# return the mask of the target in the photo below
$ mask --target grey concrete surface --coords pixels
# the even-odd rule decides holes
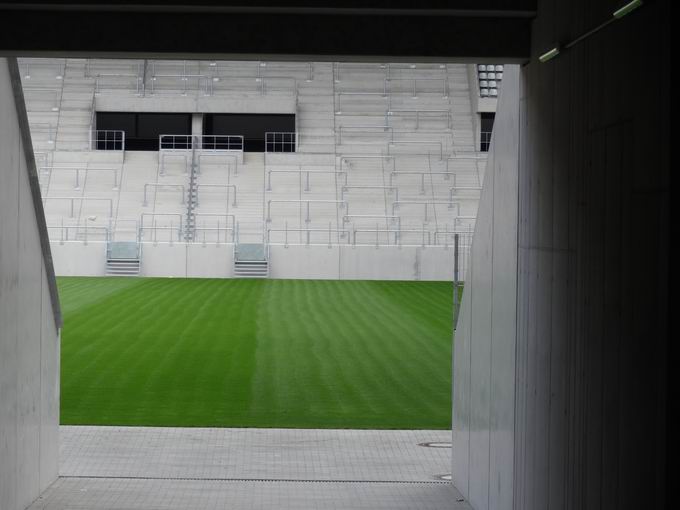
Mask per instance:
[[[228,479],[383,481],[435,481],[435,475],[449,472],[451,448],[423,448],[419,443],[431,441],[450,442],[450,432],[439,430],[372,430],[181,428],[62,426],[61,433],[60,476],[77,476]]]
[[[473,279],[466,289],[454,354],[454,421],[453,482],[477,510],[579,508],[617,509],[666,508],[667,411],[669,248],[671,187],[670,182],[670,1],[647,2],[619,21],[611,18],[617,2],[560,0],[538,2],[538,14],[532,29],[532,59],[521,68],[519,94],[513,117],[514,132],[506,133],[505,102],[509,75],[504,77],[490,161],[519,158],[517,180],[500,187],[487,173],[473,245]],[[503,217],[516,211],[516,222],[505,233],[516,233],[515,245],[509,247],[502,231]],[[539,63],[539,55],[561,42],[563,51],[549,62]],[[609,19],[614,22],[572,45],[567,44]]]
[[[395,483],[274,482],[190,480],[61,478],[38,500],[31,506],[29,510],[74,510],[78,509],[97,510],[210,510],[214,509],[245,510],[332,510],[471,510],[467,503],[457,501],[461,496],[449,483]]]
[[[515,364],[517,268],[517,187],[519,160],[519,66],[506,65],[482,196],[478,213],[469,269],[455,336],[453,361],[455,380],[453,387],[453,440],[455,451],[452,460],[453,483],[479,508],[510,508],[512,504],[513,432],[515,378]]]
[[[41,212],[40,203],[36,206],[31,184],[35,168],[31,168],[26,156],[30,137],[22,137],[8,59],[0,59],[0,510],[23,510],[57,477],[59,382],[59,357],[58,306],[54,309],[51,295],[49,257],[42,251],[39,223],[36,211]]]
[[[436,475],[449,473],[451,448],[425,448],[417,443],[432,441],[446,444],[450,437],[450,431],[274,429],[240,429],[61,426],[60,478],[30,506],[30,510],[117,509],[271,509],[385,509],[434,510],[470,508],[451,483],[441,481]]]

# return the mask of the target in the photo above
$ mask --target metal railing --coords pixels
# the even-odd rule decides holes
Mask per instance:
[[[483,152],[488,152],[490,147],[492,135],[492,131],[482,131],[480,134],[480,151]]]
[[[53,149],[56,141],[56,127],[54,124],[46,123],[31,123],[29,124],[31,135],[33,140],[34,146],[38,143],[42,142],[41,138],[46,134],[46,140],[44,140],[48,145],[50,149]]]
[[[395,192],[395,200],[399,202],[399,187],[391,185],[390,186],[370,185],[352,185],[354,186],[342,185],[340,191],[340,196],[341,200],[345,200],[345,195],[348,191],[353,189],[362,190],[371,190],[378,189],[389,192]]]
[[[66,59],[44,58],[19,58],[18,62],[22,80],[26,81],[45,78],[59,81],[63,80],[66,66]],[[46,69],[50,72],[45,73]]]
[[[79,190],[81,186],[80,172],[85,172],[85,179],[87,179],[88,172],[109,171],[113,172],[113,181],[112,190],[118,190],[120,185],[119,180],[119,169],[112,167],[67,166],[41,166],[37,168],[43,172],[51,174],[56,171],[70,171],[74,172],[74,189]]]
[[[338,229],[332,227],[332,222],[329,222],[328,228],[288,228],[288,222],[286,221],[283,229],[277,229],[267,228],[265,237],[267,245],[272,244],[271,233],[276,232],[284,234],[284,246],[287,247],[291,244],[289,238],[289,233],[305,233],[305,245],[311,245],[312,243],[311,235],[315,233],[319,233],[324,235],[324,243],[330,248],[333,244],[333,234],[337,235],[339,239],[347,239],[349,243],[349,231],[346,229]]]
[[[145,88],[143,76],[133,73],[99,73],[94,77],[95,83],[94,92],[96,96],[109,93],[111,94],[119,92],[132,93],[138,96],[143,96],[145,93]]]
[[[357,133],[360,135],[368,133],[376,133],[379,135],[387,133],[390,141],[394,141],[394,131],[393,127],[386,125],[377,126],[373,125],[353,125],[351,126],[340,126],[337,130],[338,135],[337,142],[338,145],[342,145],[343,132],[349,131],[352,133]]]
[[[305,222],[307,223],[311,222],[310,209],[310,204],[334,204],[342,208],[346,208],[348,202],[344,200],[312,200],[280,199],[271,199],[267,201],[267,211],[266,222],[271,222],[271,203],[283,203],[306,204],[306,213]]]
[[[204,151],[243,151],[244,147],[244,137],[240,135],[204,135],[200,136],[197,136],[195,141],[198,145],[196,149]]]
[[[194,213],[196,225],[202,220],[202,226],[198,227],[199,226],[194,227],[194,231],[202,233],[202,242],[206,243],[206,233],[216,233],[217,235],[216,243],[219,244],[221,240],[220,237],[220,232],[225,232],[224,243],[228,242],[235,243],[237,231],[236,224],[236,218],[234,214],[218,213]],[[210,219],[214,219],[217,223],[206,227],[206,218]],[[230,233],[231,240],[227,240],[227,233]],[[224,224],[220,223],[222,219],[224,219]],[[194,242],[198,236],[194,236]]]
[[[24,86],[23,90],[25,98],[27,113],[35,113],[58,112],[61,100],[61,89],[38,87],[32,87]]]
[[[98,225],[88,225],[87,221],[83,224],[73,225],[63,225],[63,219],[61,225],[48,225],[47,228],[50,240],[54,242],[58,240],[60,244],[72,241],[80,241],[86,244],[91,240],[105,241],[109,241],[111,237],[111,231],[109,227]]]
[[[179,189],[181,193],[181,205],[185,204],[186,187],[182,184],[172,184],[150,183],[145,183],[143,187],[143,207],[148,207],[147,192],[148,187],[153,187],[157,194],[158,189],[162,189],[166,188],[171,189]]]
[[[340,82],[342,78],[341,69],[348,73],[355,71],[361,71],[364,78],[367,71],[377,71],[386,78],[391,78],[393,72],[419,72],[423,70],[431,71],[435,70],[443,74],[442,79],[446,79],[447,68],[446,64],[439,63],[369,63],[333,62],[333,74],[336,82]]]
[[[404,200],[402,201],[394,201],[392,204],[392,214],[394,215],[397,209],[404,205],[424,206],[424,210],[423,219],[425,223],[429,222],[428,210],[431,206],[433,211],[436,205],[446,205],[448,209],[456,209],[456,217],[460,214],[460,202],[444,201],[422,201]]]
[[[233,188],[233,195],[232,206],[237,208],[237,188],[235,184],[209,184],[196,184],[195,205],[198,206],[199,204],[199,191],[201,188],[226,189],[227,195],[226,202],[229,203],[229,190]]]
[[[311,191],[310,182],[310,175],[320,174],[341,175],[345,176],[345,186],[347,182],[347,172],[340,170],[330,170],[326,171],[320,170],[302,170],[301,167],[297,169],[267,169],[267,181],[265,191],[272,191],[272,174],[281,173],[281,174],[288,173],[298,174],[299,176],[305,175],[305,182],[304,191],[307,192]]]
[[[124,151],[125,151],[125,131],[121,130],[101,130],[95,129],[90,131],[90,137],[89,144],[90,150]]]
[[[230,162],[225,165],[228,172],[232,160],[234,167],[234,175],[237,176],[238,174],[238,166],[239,160],[237,154],[230,154],[205,152],[200,152],[197,157],[198,164],[197,171],[199,175],[202,171],[202,158],[229,158]],[[207,163],[206,166],[214,166],[210,163]],[[219,165],[219,163],[215,163],[214,165]]]
[[[298,132],[265,132],[265,152],[270,153],[291,153],[297,151],[298,143]]]
[[[448,80],[445,78],[386,78],[384,81],[383,95],[398,93],[410,93],[414,98],[418,98],[418,92],[424,93],[441,92],[443,98],[448,98],[449,93],[448,88]],[[427,90],[426,87],[418,88],[419,82],[420,84],[429,83],[437,83],[442,84],[435,90]],[[400,90],[393,90],[392,83],[407,83],[408,90],[404,91]]]
[[[294,77],[277,76],[257,77],[253,78],[247,77],[232,77],[213,74],[208,81],[206,88],[207,90],[206,95],[219,95],[220,92],[227,93],[257,93],[262,96],[277,92],[293,96],[297,95],[297,81]]]
[[[119,74],[126,75],[143,76],[144,66],[144,61],[140,60],[120,59],[116,60],[112,59],[96,59],[88,58],[85,63],[84,78],[95,78],[103,72],[114,75]],[[110,71],[119,71],[117,74]]]
[[[388,143],[388,154],[392,155],[392,148],[399,145],[420,145],[418,146],[426,145],[424,146],[431,145],[439,147],[439,156],[440,160],[443,160],[443,143],[440,141],[429,140],[427,141],[424,140],[420,141],[400,140],[396,140]],[[419,154],[423,154],[432,155],[431,151]]]
[[[137,236],[138,243],[144,241],[146,232],[150,232],[152,235],[151,239],[154,243],[158,242],[158,231],[162,232],[168,232],[168,242],[183,241],[183,216],[179,213],[141,213]]]
[[[164,151],[171,151],[180,150],[184,151],[193,149],[194,145],[194,135],[189,135],[161,134],[159,137],[159,150]]]
[[[387,161],[391,161],[393,168],[395,164],[395,155],[387,155],[383,154],[379,155],[370,155],[360,154],[356,155],[342,155],[339,159],[341,167],[344,166],[349,168],[353,168],[353,164],[352,161],[359,160],[379,160],[381,164]]]
[[[201,74],[155,74],[150,77],[148,89],[150,95],[162,94],[166,93],[171,94],[178,92],[183,96],[187,96],[190,91],[208,96],[212,94],[212,77]]]
[[[452,123],[451,111],[448,109],[419,109],[407,110],[403,109],[395,110],[391,109],[385,113],[385,124],[390,125],[391,118],[398,117],[413,117],[415,120],[414,130],[418,130],[421,122],[424,118],[445,119],[447,129],[451,129]]]
[[[78,197],[42,197],[43,203],[49,200],[55,201],[56,200],[70,201],[70,218],[75,218],[75,210],[74,205],[75,201],[81,201],[81,209],[82,207],[82,203],[86,201],[108,202],[109,206],[109,213],[108,217],[111,218],[113,217],[113,199],[109,198],[91,197],[86,197],[82,196]]]
[[[244,147],[244,137],[240,135],[188,135],[160,134],[159,137],[159,149],[163,151],[176,151],[197,150],[218,152],[221,151],[238,151],[242,152]]]
[[[420,193],[423,194],[425,193],[425,176],[443,175],[445,180],[449,180],[454,174],[447,172],[436,172],[414,171],[392,171],[389,175],[389,182],[390,186],[394,185],[394,178],[400,175],[416,175],[420,176]]]

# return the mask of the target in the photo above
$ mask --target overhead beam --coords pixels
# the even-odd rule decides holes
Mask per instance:
[[[344,60],[367,60],[474,61],[521,62],[528,58],[530,50],[530,26],[534,13],[531,1],[517,0],[510,9],[501,1],[473,2],[421,2],[418,8],[405,7],[403,2],[366,2],[364,7],[356,7],[352,1],[341,2],[332,8],[315,7],[313,3],[300,1],[292,5],[281,2],[261,2],[243,6],[234,2],[162,3],[151,0],[144,2],[122,2],[114,4],[51,2],[0,2],[0,17],[3,21],[3,29],[0,33],[0,54],[28,56],[101,56],[169,58],[242,58]]]

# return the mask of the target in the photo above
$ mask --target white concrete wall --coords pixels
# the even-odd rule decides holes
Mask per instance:
[[[453,280],[453,248],[431,247],[426,248],[411,246],[401,248],[362,246],[351,247],[347,246],[308,246],[291,245],[287,247],[280,245],[270,246],[270,277],[282,279],[338,279],[363,280]]]
[[[531,61],[520,70],[520,86],[510,95],[510,70],[503,81],[490,160],[473,243],[473,265],[465,292],[454,349],[453,481],[476,510],[613,509],[666,508],[668,321],[670,174],[669,155],[670,45],[670,2],[650,2],[542,65],[537,57],[557,41],[569,41],[612,17],[614,3],[560,0],[538,3],[538,15],[533,25]]]
[[[82,242],[67,242],[61,243],[57,241],[51,241],[51,248],[55,267],[59,276],[101,276],[105,274],[106,268],[106,243],[102,242],[89,242],[86,244]]]
[[[517,264],[517,197],[519,148],[519,67],[507,65],[505,74],[482,195],[478,212],[469,268],[454,341],[453,366],[453,482],[476,509],[512,509],[515,369]]]
[[[7,59],[0,59],[0,510],[24,510],[58,475],[59,370],[59,333],[53,312],[46,265],[43,259],[38,225],[29,180],[29,176],[10,77]]]
[[[453,279],[453,247],[438,246],[434,247],[406,246],[402,247],[347,246],[297,245],[271,245],[270,250],[270,277],[280,279],[341,279],[449,281]],[[182,277],[233,278],[233,245],[209,243],[149,243],[142,244],[141,276],[156,277]],[[102,242],[69,241],[64,243],[51,242],[52,251],[58,276],[105,276],[106,243]],[[462,269],[465,261],[460,261]]]

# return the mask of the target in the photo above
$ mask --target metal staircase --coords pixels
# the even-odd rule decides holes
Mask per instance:
[[[234,246],[234,278],[268,278],[269,274],[269,270],[267,252],[266,248],[264,244],[259,244],[241,243]]]
[[[196,156],[196,138],[192,136],[191,161],[189,173],[189,181],[187,201],[187,209],[184,232],[184,237],[186,242],[190,242],[194,240],[195,236],[195,210],[198,204],[197,195],[197,180],[198,172]]]
[[[106,275],[115,276],[138,276],[140,271],[140,244],[136,242],[120,241],[110,241],[107,245]]]

